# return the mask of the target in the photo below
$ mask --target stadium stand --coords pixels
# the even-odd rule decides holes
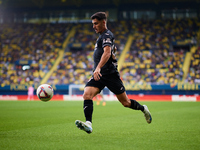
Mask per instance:
[[[187,77],[185,81],[186,83],[190,83],[194,84],[192,83],[199,84],[200,82],[200,47],[197,48],[199,49],[195,49],[197,50],[193,53],[192,54],[190,65]]]
[[[178,44],[178,42],[182,42],[181,44],[185,45],[193,43],[196,43],[196,34],[198,30],[198,20],[184,19],[186,20],[154,20],[150,21],[138,20],[131,23],[132,32],[133,36],[133,40],[130,51],[126,53],[126,58],[121,71],[121,74],[125,84],[132,83],[137,83],[141,84],[143,83],[166,84],[176,84],[182,81],[183,73],[183,66],[185,55],[188,50],[187,48],[177,48],[172,44]]]
[[[40,83],[41,80],[50,69],[54,63],[58,55],[59,49],[62,48],[62,44],[67,35],[67,34],[71,27],[71,24],[55,24],[1,24],[0,29],[2,45],[1,58],[0,56],[1,66],[1,70],[0,83],[1,85],[20,84],[27,84]]]
[[[68,46],[65,50],[63,58],[53,73],[48,80],[48,84],[84,84],[88,79],[90,77],[93,66],[92,57],[94,46],[97,36],[93,31],[91,23],[86,23],[76,24],[69,23],[65,24],[2,24],[0,27],[2,51],[1,52],[1,71],[0,84],[3,85],[32,83],[39,83],[45,75],[52,67],[58,56],[59,49],[63,48],[62,45],[68,34],[68,32],[72,27],[76,27],[76,32],[74,37],[69,40]],[[173,45],[183,44],[184,45],[191,44],[196,45],[197,41],[197,31],[199,28],[199,20],[195,19],[170,20],[164,20],[156,19],[154,20],[147,20],[117,21],[108,23],[108,27],[114,34],[116,38],[115,44],[118,48],[117,55],[117,59],[122,52],[127,41],[128,36],[132,34],[133,38],[130,50],[127,53],[120,73],[125,84],[132,84],[136,83],[140,84],[144,83],[163,84],[175,84],[183,80],[183,64],[185,60],[186,51],[190,51],[186,48],[178,49]],[[192,55],[189,72],[185,82],[194,83],[199,83],[199,47]]]
[[[124,82],[131,83],[138,83],[142,84],[144,82],[148,83],[161,84],[165,84],[172,83],[176,82],[176,83],[181,81],[183,73],[182,68],[183,61],[184,59],[184,55],[183,51],[177,52],[164,50],[164,52],[161,50],[134,50],[128,52],[126,58],[126,60],[124,64],[121,72]]]

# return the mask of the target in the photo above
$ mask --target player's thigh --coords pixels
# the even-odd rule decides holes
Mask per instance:
[[[114,73],[114,74],[107,75],[104,80],[105,84],[108,88],[108,89],[114,93],[115,95],[119,95],[125,92],[125,88],[122,82],[118,73]]]
[[[94,98],[92,97],[94,97],[100,92],[99,88],[90,86],[86,86],[84,89],[83,99],[86,100],[90,100]]]

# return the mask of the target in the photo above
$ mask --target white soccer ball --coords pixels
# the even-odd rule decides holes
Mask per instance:
[[[38,98],[42,101],[46,101],[45,102],[50,100],[53,96],[53,88],[49,85],[47,84],[44,84],[40,85],[37,89],[37,94]]]

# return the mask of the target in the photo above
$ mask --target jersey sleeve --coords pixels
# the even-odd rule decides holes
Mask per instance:
[[[107,33],[105,33],[102,38],[102,48],[106,47],[104,46],[108,46],[112,47],[113,43],[113,39],[111,35]]]

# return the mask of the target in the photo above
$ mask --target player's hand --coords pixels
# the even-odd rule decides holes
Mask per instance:
[[[100,72],[102,70],[100,68],[96,68],[93,74],[94,80],[96,81],[100,80],[101,75],[102,76]]]

